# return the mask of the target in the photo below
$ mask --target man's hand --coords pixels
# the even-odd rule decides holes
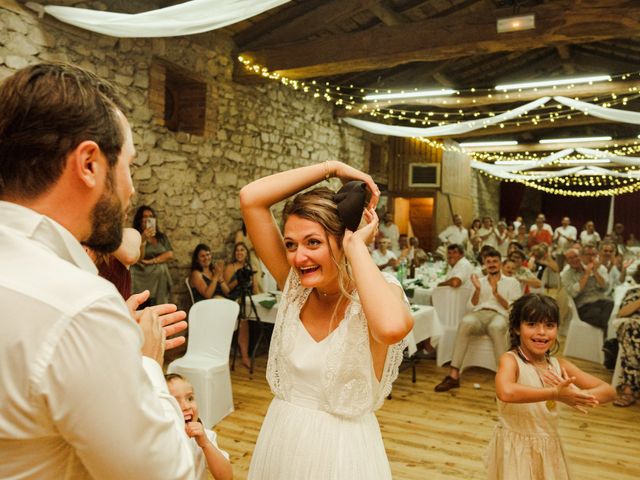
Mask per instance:
[[[188,324],[185,320],[186,314],[184,311],[178,310],[176,305],[172,304],[163,304],[150,307],[148,308],[159,318],[159,324],[164,331],[165,338],[170,337],[185,330]],[[133,294],[126,302],[132,316],[136,322],[140,324],[142,316],[145,310],[139,311],[138,307],[148,300],[150,294],[147,289],[141,293]],[[169,350],[178,347],[185,343],[185,338],[182,336],[173,338],[169,338],[166,342],[163,348]]]
[[[476,290],[480,290],[481,288],[480,280],[479,280],[477,275],[476,274],[472,274],[470,277],[470,280]]]
[[[165,334],[160,322],[158,314],[153,311],[148,307],[141,311],[138,323],[142,331],[144,339],[142,349],[142,354],[157,361],[161,367],[164,361]]]

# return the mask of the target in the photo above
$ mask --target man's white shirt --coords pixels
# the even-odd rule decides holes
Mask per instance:
[[[463,286],[469,284],[471,274],[474,272],[474,267],[465,257],[461,257],[458,261],[454,266],[449,269],[445,276],[444,282],[453,278],[459,278],[461,281]]]
[[[450,225],[444,230],[438,236],[440,240],[443,244],[458,244],[464,247],[467,243],[469,239],[468,232],[464,227],[459,227],[455,225]]]
[[[12,203],[0,202],[0,302],[2,309],[0,344],[0,442],[3,459],[0,463],[0,478],[76,479],[114,478],[192,479],[194,474],[193,460],[184,429],[184,420],[176,401],[168,392],[160,366],[155,361],[141,356],[142,334],[114,286],[97,275],[97,269],[72,234],[50,218]]]

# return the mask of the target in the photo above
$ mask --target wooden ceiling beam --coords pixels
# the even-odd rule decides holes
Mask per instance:
[[[292,18],[288,16],[286,22],[279,24],[273,24],[278,21],[278,15],[266,18],[263,24],[259,24],[235,36],[234,39],[241,48],[252,48],[257,45],[261,46],[290,42],[306,38],[321,32],[334,24],[349,18],[377,4],[381,0],[334,0],[328,1],[324,0],[314,8],[310,8],[306,1],[298,4],[301,13]],[[257,28],[262,33],[257,36],[249,37]]]
[[[379,0],[378,2],[370,6],[369,9],[372,13],[386,25],[391,26],[408,23],[409,19],[402,14],[395,11],[388,0]]]
[[[339,116],[356,116],[362,113],[356,110],[361,109],[370,110],[377,107],[387,108],[402,105],[440,107],[438,108],[451,109],[481,107],[490,105],[524,103],[546,96],[589,97],[614,93],[618,94],[627,93],[634,87],[640,88],[640,82],[635,81],[622,81],[600,82],[589,84],[576,85],[572,88],[562,86],[554,88],[542,88],[508,92],[492,92],[490,98],[487,94],[471,96],[454,95],[443,97],[427,97],[419,99],[395,100],[372,102],[356,106],[351,110],[342,112]]]
[[[575,148],[582,147],[598,149],[599,148],[611,148],[615,146],[637,145],[640,141],[636,138],[631,138],[629,139],[623,139],[612,141],[599,142],[579,143],[540,144],[536,143],[532,144],[522,144],[511,146],[487,147],[481,147],[476,151],[489,152],[517,152],[552,151],[558,151],[569,148]]]
[[[434,61],[466,56],[511,51],[522,51],[554,45],[577,44],[617,38],[629,38],[638,36],[640,29],[640,6],[634,0],[623,0],[618,7],[600,7],[600,0],[594,0],[586,4],[576,0],[569,10],[560,2],[528,9],[520,13],[536,13],[536,30],[503,34],[496,34],[495,19],[503,14],[494,12],[488,15],[463,16],[457,15],[453,18],[432,19],[395,26],[386,26],[359,32],[342,34],[302,41],[285,43],[243,52],[242,55],[284,76],[297,79],[338,75],[346,72],[376,70],[416,61]],[[339,0],[340,5],[357,0]]]

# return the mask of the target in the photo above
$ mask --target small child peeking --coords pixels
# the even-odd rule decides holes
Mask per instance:
[[[521,480],[567,480],[571,478],[564,452],[557,430],[558,402],[562,402],[584,413],[590,408],[615,399],[615,391],[609,384],[584,372],[566,359],[556,359],[550,355],[557,347],[559,309],[555,300],[545,295],[533,293],[523,296],[513,303],[509,319],[509,329],[512,349],[501,356],[496,377],[496,389],[499,419],[488,449],[486,460],[489,479],[498,480],[516,479]]]
[[[198,417],[198,407],[191,384],[179,374],[169,374],[165,376],[170,394],[176,399],[182,411],[185,421],[185,430],[187,435],[191,440],[190,445],[193,454],[197,480],[208,480],[207,468],[215,480],[230,480],[234,477],[227,453],[219,449],[216,439],[216,433],[204,427]]]

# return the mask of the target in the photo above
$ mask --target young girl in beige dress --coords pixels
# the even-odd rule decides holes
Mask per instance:
[[[551,297],[533,293],[521,297],[513,303],[510,315],[511,350],[501,356],[496,379],[496,388],[499,418],[487,455],[488,478],[492,479],[545,480],[565,480],[571,478],[565,454],[557,430],[559,401],[585,413],[590,408],[615,399],[615,391],[610,385],[584,372],[567,360],[551,357],[550,352],[556,347],[559,317],[558,305]]]

